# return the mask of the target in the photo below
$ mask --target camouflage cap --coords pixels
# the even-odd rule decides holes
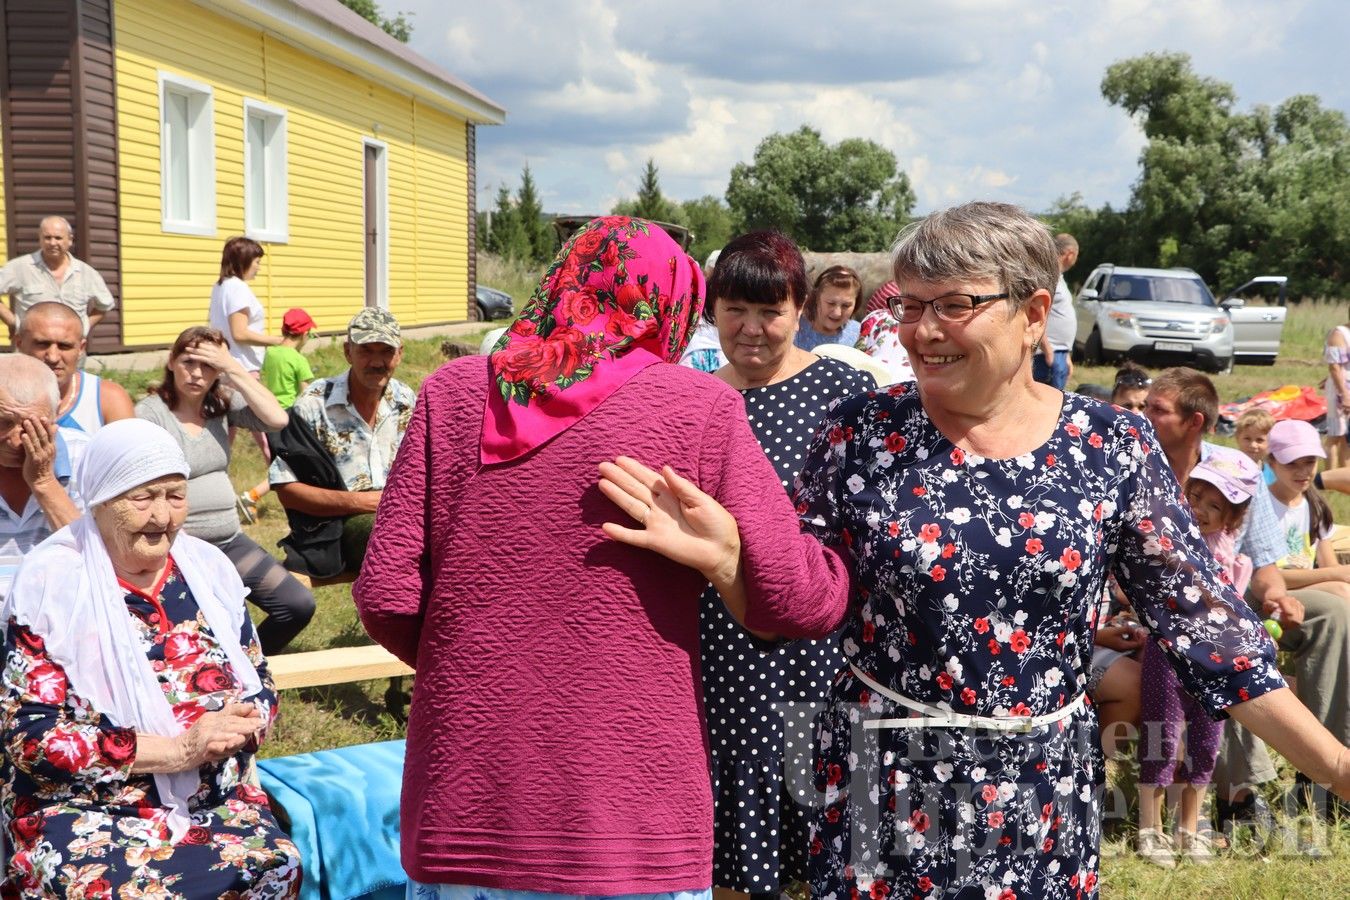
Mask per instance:
[[[355,344],[384,343],[396,348],[401,348],[401,329],[395,317],[389,311],[376,307],[366,307],[350,320],[347,331],[347,340]]]

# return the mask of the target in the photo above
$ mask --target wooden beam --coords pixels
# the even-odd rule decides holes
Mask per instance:
[[[290,654],[281,654],[268,658],[268,665],[277,689],[288,689],[328,685],[402,676],[413,674],[413,670],[378,644]]]

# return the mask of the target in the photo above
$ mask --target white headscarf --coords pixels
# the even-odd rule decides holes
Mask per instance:
[[[43,638],[48,656],[64,669],[72,689],[117,726],[171,738],[183,733],[148,658],[127,650],[138,646],[125,598],[92,514],[93,507],[167,474],[187,476],[189,468],[179,444],[162,428],[144,420],[129,419],[106,424],[93,437],[84,456],[78,484],[91,512],[48,537],[26,556],[15,577],[0,621],[15,620]],[[245,697],[261,691],[260,677],[238,640],[244,622],[246,589],[228,558],[212,545],[180,532],[172,545],[172,555],[207,622],[226,654]],[[154,775],[160,796],[169,811],[168,820],[172,841],[179,841],[191,824],[188,802],[200,785],[199,771]]]

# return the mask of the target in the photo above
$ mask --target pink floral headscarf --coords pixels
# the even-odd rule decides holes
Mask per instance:
[[[661,361],[676,362],[694,330],[702,310],[705,284],[700,267],[658,226],[645,220],[617,216],[594,219],[574,234],[550,266],[536,291],[489,357],[493,389],[489,389],[482,432],[481,459],[484,464],[507,462],[530,452],[573,425],[644,368]]]

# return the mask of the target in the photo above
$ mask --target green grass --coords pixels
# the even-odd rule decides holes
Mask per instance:
[[[1180,894],[1190,898],[1338,896],[1350,881],[1350,825],[1328,830],[1324,836],[1330,857],[1315,861],[1289,854],[1276,854],[1264,859],[1244,850],[1222,855],[1214,866],[1187,865],[1168,873],[1136,859],[1130,852],[1132,829],[1128,822],[1119,834],[1109,834],[1102,844],[1102,897],[1168,900]],[[387,682],[379,681],[285,692],[279,723],[261,755],[274,756],[401,737],[404,729],[386,713],[382,696]],[[1231,375],[1214,376],[1222,401],[1229,402],[1284,384],[1318,385],[1326,372],[1321,360],[1323,339],[1331,327],[1346,321],[1346,303],[1320,302],[1291,307],[1278,362],[1273,366],[1238,366]],[[370,643],[353,608],[349,585],[317,588],[318,613],[307,628],[288,649],[302,651]],[[398,377],[415,388],[441,363],[440,339],[408,341]],[[485,267],[480,257],[479,279],[512,293],[518,305],[529,296],[536,275],[519,266]],[[251,440],[237,440],[230,473],[239,491],[261,480],[265,470],[261,456]],[[273,495],[261,502],[259,521],[244,530],[269,550],[286,531],[285,516]],[[312,351],[311,361],[317,375],[335,374],[346,368],[339,345]],[[1077,367],[1071,383],[1112,384],[1114,367]],[[105,373],[124,384],[137,398],[156,377],[156,373]],[[1112,763],[1111,781],[1128,791],[1133,777],[1129,764]],[[1337,494],[1329,498],[1340,522],[1350,522],[1350,498]],[[1284,770],[1282,779],[1269,787],[1272,799],[1291,782],[1292,774]],[[482,335],[459,338],[475,343]]]

